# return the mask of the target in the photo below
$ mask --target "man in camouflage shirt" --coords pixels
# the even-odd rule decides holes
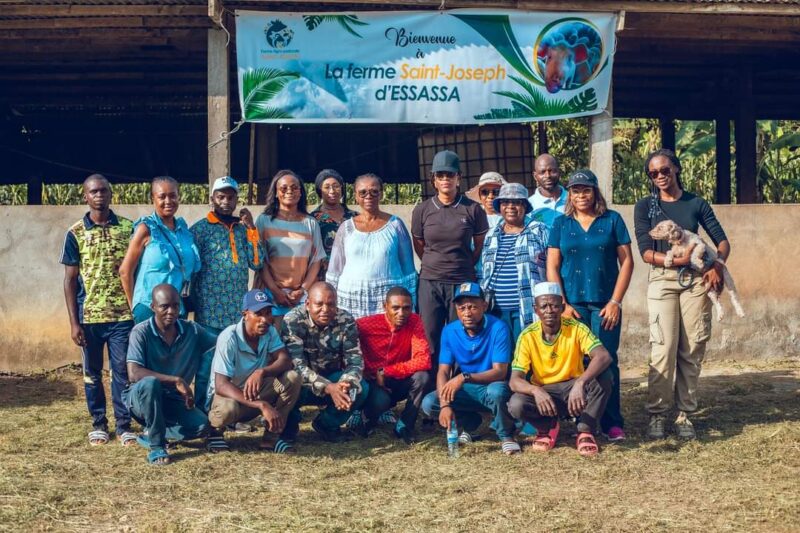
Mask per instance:
[[[134,323],[120,279],[119,268],[127,249],[132,231],[132,221],[116,215],[110,210],[112,191],[107,178],[94,173],[83,182],[84,199],[89,207],[89,212],[66,232],[60,263],[65,264],[64,292],[71,328],[71,338],[82,350],[82,357],[85,393],[89,411],[93,419],[93,429],[89,434],[89,442],[93,445],[106,444],[109,439],[106,412],[106,398],[102,382],[103,350],[108,345],[112,381],[111,385],[117,437],[124,446],[135,444],[136,435],[130,431],[130,414],[122,399],[122,393],[128,386],[126,359],[129,335]]]
[[[281,336],[297,371],[303,379],[303,391],[288,418],[283,435],[284,440],[293,440],[297,435],[301,418],[300,407],[304,405],[319,405],[325,407],[312,423],[312,427],[325,441],[336,442],[342,440],[340,427],[349,417],[352,410],[360,408],[367,397],[368,385],[362,378],[364,366],[355,319],[348,312],[337,308],[337,292],[329,283],[317,282],[310,288],[306,302],[287,313],[281,326]]]

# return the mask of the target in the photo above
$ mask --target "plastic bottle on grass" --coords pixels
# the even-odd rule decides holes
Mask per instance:
[[[450,426],[448,429],[446,434],[447,438],[448,456],[451,458],[459,458],[459,450],[458,431],[455,420],[452,420]]]

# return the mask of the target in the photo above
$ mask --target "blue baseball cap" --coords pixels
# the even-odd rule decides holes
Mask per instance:
[[[455,292],[454,300],[464,297],[468,297],[483,298],[483,292],[479,284],[474,282],[465,282],[458,285]]]
[[[265,291],[258,289],[253,289],[246,293],[243,299],[243,305],[242,310],[245,311],[257,312],[267,307],[273,307],[273,303],[270,296]]]

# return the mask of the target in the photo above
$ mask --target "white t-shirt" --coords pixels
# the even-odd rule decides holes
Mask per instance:
[[[538,187],[532,196],[529,197],[529,202],[533,209],[529,216],[536,220],[545,224],[548,229],[552,229],[554,221],[564,213],[566,205],[568,192],[566,188],[561,186],[561,194],[558,199],[553,199],[545,196],[540,193]]]

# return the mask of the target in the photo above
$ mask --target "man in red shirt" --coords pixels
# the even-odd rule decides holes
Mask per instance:
[[[382,414],[404,399],[407,404],[395,425],[394,434],[408,444],[414,443],[414,430],[419,410],[430,381],[431,356],[430,349],[420,316],[412,312],[412,296],[404,287],[394,287],[387,292],[384,305],[385,313],[361,318],[356,321],[365,365],[364,376],[371,386],[363,409],[366,420],[364,430],[367,434]]]

